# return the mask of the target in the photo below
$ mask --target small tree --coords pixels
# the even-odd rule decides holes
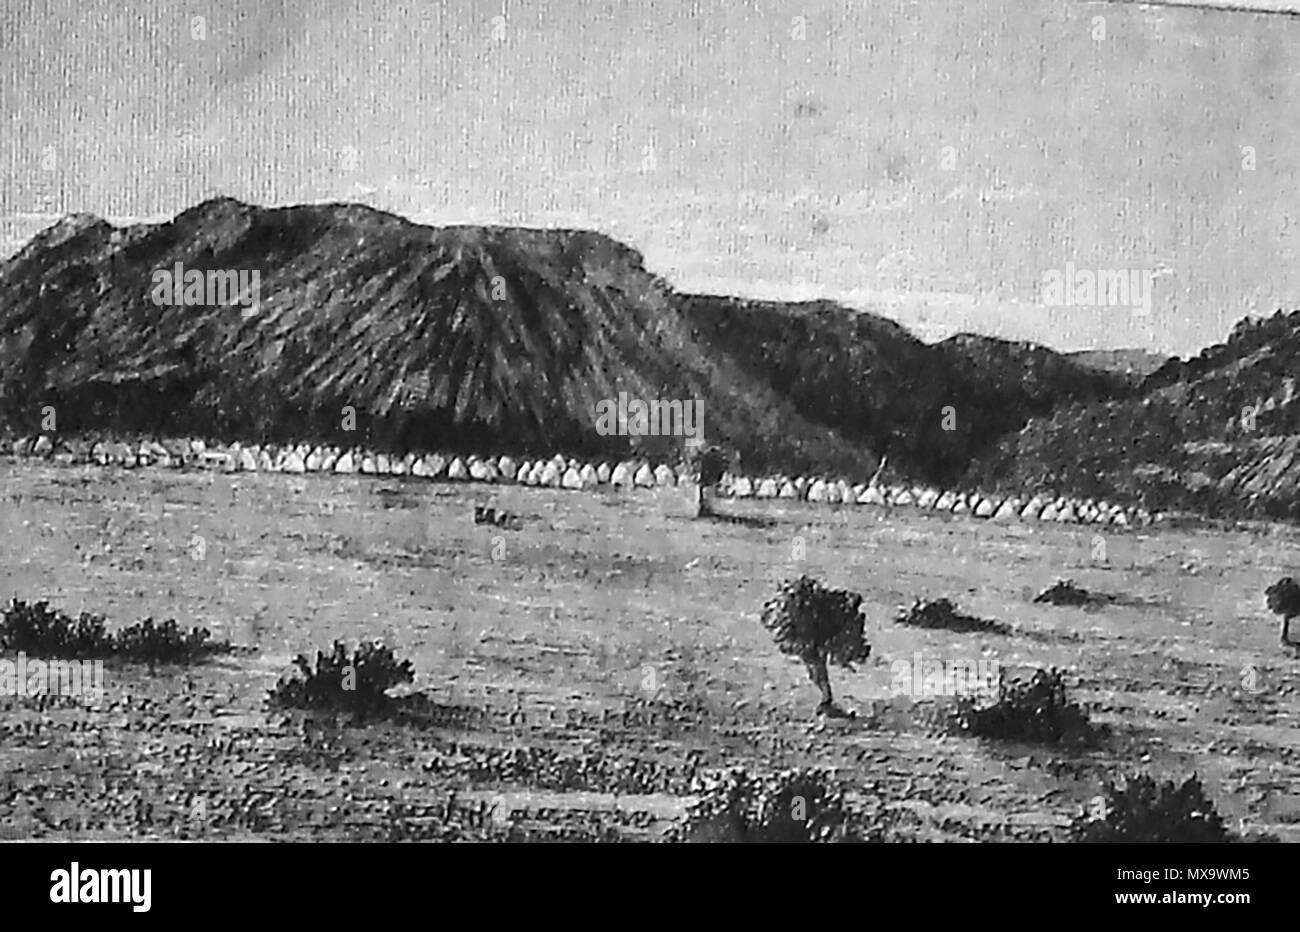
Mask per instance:
[[[695,497],[697,517],[703,517],[713,513],[708,501],[708,492],[720,482],[733,457],[729,451],[719,445],[688,445],[686,451],[686,461],[696,481]]]
[[[1280,635],[1282,646],[1295,646],[1289,640],[1289,625],[1292,619],[1300,615],[1300,586],[1292,577],[1284,577],[1268,587],[1265,594],[1268,608],[1283,619]]]
[[[822,697],[817,713],[842,718],[847,714],[834,704],[827,665],[830,660],[852,671],[852,664],[867,661],[871,649],[864,637],[864,618],[861,612],[862,595],[824,586],[808,576],[783,582],[776,595],[765,604],[762,610],[762,623],[772,634],[781,652],[801,658]]]

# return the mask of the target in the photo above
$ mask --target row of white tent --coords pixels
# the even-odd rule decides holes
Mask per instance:
[[[86,442],[41,435],[13,441],[9,451],[15,456],[44,458],[63,463],[87,463],[128,468],[155,466],[167,468],[196,467],[232,472],[319,473],[412,476],[434,479],[518,483],[576,489],[602,484],[649,488],[675,485],[687,475],[685,467],[652,466],[642,460],[596,466],[557,455],[545,460],[410,453],[404,455],[304,444],[294,446],[227,444],[212,444],[202,440],[145,440],[141,442],[106,441]]]
[[[90,463],[131,468],[154,466],[172,468],[191,466],[230,472],[319,473],[408,476],[455,481],[503,482],[577,490],[603,485],[631,488],[662,488],[692,481],[685,466],[651,465],[644,461],[585,463],[556,454],[547,460],[409,453],[404,455],[303,444],[291,446],[229,444],[218,445],[199,440],[146,440],[139,443],[68,441],[43,435],[15,441],[10,448],[13,455],[42,457],[65,463]],[[1034,496],[994,495],[919,487],[849,484],[842,480],[779,476],[755,478],[727,474],[715,490],[722,497],[797,500],[817,503],[917,508],[998,520],[1030,520],[1122,526],[1144,525],[1160,518],[1140,508],[1127,508],[1099,501]]]

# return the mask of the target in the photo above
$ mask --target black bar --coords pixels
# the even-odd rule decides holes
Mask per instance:
[[[518,911],[536,921],[548,914],[571,917],[578,908],[609,917],[643,912],[651,919],[661,899],[664,917],[679,917],[687,899],[707,913],[715,909],[748,911],[848,910],[863,917],[913,913],[927,918],[974,919],[1044,907],[1052,915],[1181,916],[1193,908],[1221,920],[1246,916],[1251,909],[1283,907],[1293,870],[1283,846],[1262,844],[1217,846],[963,845],[870,845],[850,850],[745,851],[697,845],[551,845],[544,852],[533,845],[250,844],[148,843],[31,843],[0,845],[8,902],[21,914],[36,912],[65,917],[173,920],[181,918],[278,920],[317,917],[335,924],[351,915],[372,920],[410,912],[449,920],[462,907],[485,923]],[[130,903],[53,903],[54,872],[69,870],[75,860],[83,885],[87,871],[106,869],[150,870],[148,912],[136,912]],[[1165,895],[1246,895],[1249,902],[1161,902]],[[1155,902],[1118,902],[1126,894],[1154,895]],[[1188,876],[1193,871],[1213,871],[1211,876]]]

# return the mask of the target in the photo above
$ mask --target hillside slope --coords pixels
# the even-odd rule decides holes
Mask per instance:
[[[681,438],[602,436],[596,431],[595,405],[619,397],[703,402],[705,437],[737,448],[748,472],[779,470],[866,478],[886,453],[896,474],[931,482],[954,482],[1002,434],[1063,402],[1119,397],[1132,389],[1128,377],[1083,366],[1043,347],[967,335],[927,345],[891,320],[824,301],[799,305],[677,293],[646,269],[638,252],[597,232],[465,226],[430,228],[361,205],[327,204],[265,209],[222,198],[199,204],[165,223],[118,228],[90,215],[72,215],[42,233],[0,268],[0,426],[12,432],[37,430],[45,405],[55,408],[59,431],[195,434],[254,441],[303,439],[391,448],[619,456],[633,453],[671,461],[680,453]],[[210,294],[191,304],[156,303],[153,275],[180,266],[183,271],[242,271],[259,275],[260,300],[255,308],[215,302]]]
[[[705,436],[736,445],[754,469],[775,463],[867,474],[875,463],[834,431],[808,422],[778,393],[696,346],[665,284],[645,270],[639,253],[602,235],[583,231],[469,227],[429,228],[359,205],[330,204],[267,209],[219,198],[187,210],[168,223],[117,228],[90,216],[69,216],[0,267],[0,416],[11,430],[34,430],[45,405],[55,406],[60,431],[135,430],[257,439],[317,438],[394,447],[518,451],[628,452],[672,457],[681,439],[602,436],[595,430],[595,404],[625,391],[631,398],[704,401]],[[155,304],[151,276],[178,263],[186,270],[257,270],[262,301],[253,313],[237,306]],[[355,434],[345,428],[347,409],[355,409]]]
[[[1241,321],[1226,342],[1210,347],[1192,360],[1170,360],[1143,382],[1140,395],[1128,399],[1066,406],[1029,423],[1017,436],[1007,437],[970,472],[973,479],[990,485],[1140,501],[1150,507],[1185,509],[1212,514],[1300,518],[1300,394],[1295,386],[1300,356],[1300,311]]]
[[[742,369],[790,399],[804,417],[840,432],[845,438],[890,456],[891,465],[904,475],[941,483],[955,481],[976,457],[1007,431],[1019,430],[1034,414],[1041,414],[1066,401],[1118,397],[1131,388],[1127,378],[1081,366],[1045,347],[967,334],[957,335],[935,345],[925,344],[895,322],[828,302],[786,303],[704,295],[682,295],[681,304],[696,332],[716,357],[734,359]]]

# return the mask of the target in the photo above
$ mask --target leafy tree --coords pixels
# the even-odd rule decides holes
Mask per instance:
[[[805,575],[782,583],[776,595],[762,607],[762,623],[772,634],[781,652],[801,658],[822,697],[817,713],[843,718],[847,714],[834,704],[827,665],[830,660],[852,671],[853,664],[866,661],[872,651],[864,636],[864,618],[861,612],[862,595],[828,587]]]
[[[1300,585],[1291,577],[1284,577],[1266,588],[1266,599],[1269,609],[1283,619],[1280,635],[1282,646],[1292,646],[1288,637],[1290,620],[1300,615]]]
[[[712,510],[708,500],[708,494],[721,480],[735,456],[730,450],[713,444],[686,448],[686,459],[691,473],[696,479],[696,504],[697,518],[711,514]]]

